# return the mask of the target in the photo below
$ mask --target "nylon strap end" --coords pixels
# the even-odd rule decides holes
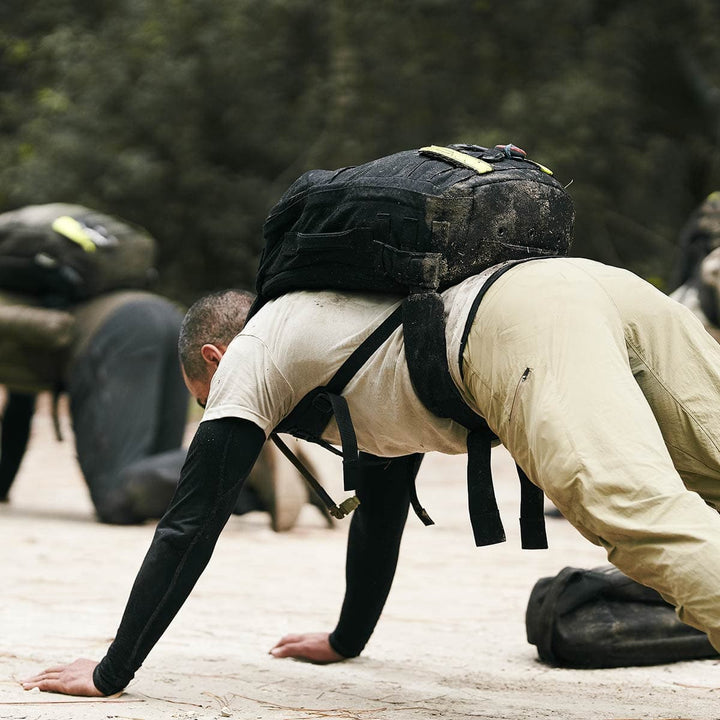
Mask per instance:
[[[319,482],[279,437],[275,431],[270,436],[272,440],[282,453],[293,465],[300,473],[325,507],[330,515],[337,519],[342,519],[351,513],[360,503],[359,499],[355,496],[347,499],[338,506]]]
[[[522,517],[520,519],[521,547],[524,549],[548,549],[548,544],[544,518],[539,519]]]
[[[425,526],[430,526],[435,524],[434,522],[427,512],[423,507],[419,507],[419,509],[415,509],[416,514],[423,524]]]
[[[475,513],[471,514],[471,522],[475,544],[478,547],[501,543],[506,541],[506,536],[500,516],[498,512],[489,511],[484,513]]]
[[[542,490],[531,482],[528,476],[520,466],[516,465],[517,470],[520,481],[521,500],[520,519],[521,545],[523,549],[544,549],[548,548],[544,512],[544,495]]]
[[[360,502],[356,495],[349,498],[329,509],[330,514],[337,519],[341,519],[345,517],[355,510],[359,506]]]
[[[490,173],[494,170],[493,166],[481,159],[460,151],[447,147],[432,145],[421,148],[419,152],[427,156],[444,160],[455,166],[466,167],[480,174]]]

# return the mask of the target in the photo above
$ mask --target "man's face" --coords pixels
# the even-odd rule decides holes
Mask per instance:
[[[186,386],[191,395],[196,401],[200,407],[205,408],[210,388],[210,384],[214,371],[208,370],[207,377],[204,379],[190,379],[185,372],[184,368],[182,368],[182,375]]]
[[[186,374],[184,366],[182,369],[182,375],[186,386],[191,395],[202,408],[206,406],[212,379],[227,348],[222,344],[217,345],[205,343],[200,350],[204,362],[205,372],[205,377],[191,378]]]

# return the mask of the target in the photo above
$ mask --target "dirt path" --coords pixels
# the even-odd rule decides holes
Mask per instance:
[[[410,516],[398,574],[385,613],[364,655],[354,661],[323,667],[272,658],[266,651],[285,632],[332,629],[342,596],[346,523],[327,531],[317,511],[308,506],[295,530],[285,534],[272,533],[263,514],[231,519],[195,592],[127,690],[119,699],[74,702],[61,696],[24,692],[15,681],[47,666],[82,656],[100,659],[116,629],[131,584],[152,535],[153,526],[115,527],[96,524],[73,454],[72,441],[55,442],[47,413],[35,417],[32,445],[8,505],[0,507],[0,564],[3,580],[0,602],[0,718],[42,720],[259,718],[270,720],[332,718],[367,720],[425,720],[433,717],[523,720],[527,718],[600,719],[720,718],[720,669],[716,661],[698,661],[658,667],[586,671],[554,669],[540,664],[525,639],[524,611],[534,581],[570,565],[589,568],[605,563],[603,552],[585,541],[563,520],[549,520],[549,551],[521,551],[515,519],[518,511],[517,485],[511,461],[502,449],[494,451],[496,484],[509,542],[483,550],[474,548],[464,497],[465,459],[431,455],[426,459],[418,485],[422,500],[437,524],[427,529]],[[317,454],[336,496],[343,496],[332,456]]]

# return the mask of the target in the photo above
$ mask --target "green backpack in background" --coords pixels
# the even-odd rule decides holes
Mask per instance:
[[[75,309],[79,306],[115,290],[148,289],[157,274],[154,265],[156,248],[154,238],[143,229],[128,222],[75,204],[52,203],[25,207],[0,214],[0,383],[12,390],[34,392],[61,387],[65,365],[87,329],[77,323]]]
[[[144,229],[109,215],[94,211],[80,205],[54,203],[28,206],[0,215],[0,289],[36,297],[44,307],[65,307],[112,290],[147,288],[155,278],[155,240]]]

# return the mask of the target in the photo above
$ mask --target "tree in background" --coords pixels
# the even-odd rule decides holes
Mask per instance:
[[[311,167],[337,167],[427,143],[474,142],[485,144],[515,142],[571,185],[578,211],[576,253],[628,267],[661,284],[670,276],[677,234],[689,212],[720,183],[718,138],[720,78],[720,10],[714,0],[554,0],[367,0],[361,3],[338,0],[100,0],[91,5],[75,0],[30,4],[4,0],[0,13],[0,210],[58,200],[77,202],[125,217],[146,227],[159,239],[162,291],[187,303],[203,291],[231,285],[251,286],[261,244],[262,219],[293,178]]]

